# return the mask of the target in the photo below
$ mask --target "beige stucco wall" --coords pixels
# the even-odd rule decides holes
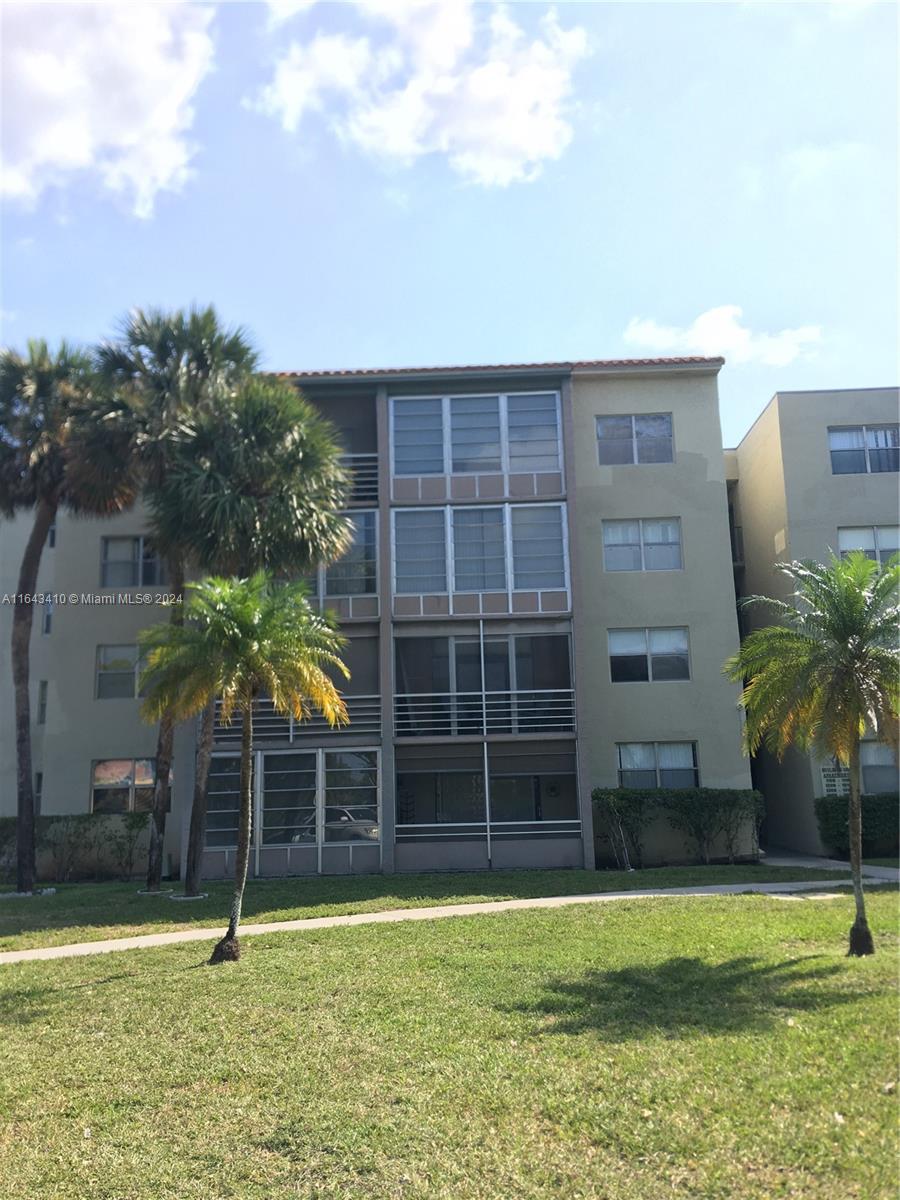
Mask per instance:
[[[573,381],[574,473],[578,519],[575,551],[579,564],[576,618],[580,625],[579,740],[593,787],[617,785],[616,742],[696,741],[702,786],[750,787],[749,765],[741,752],[738,689],[723,678],[721,665],[738,647],[724,470],[715,373],[675,373],[608,376],[576,373]],[[682,682],[615,683],[610,682],[607,629],[641,627],[688,626],[690,640],[691,680]],[[607,519],[675,517],[682,519],[683,570],[677,571],[609,573],[603,570],[601,521]],[[676,462],[668,464],[599,466],[595,419],[600,414],[672,412]]]

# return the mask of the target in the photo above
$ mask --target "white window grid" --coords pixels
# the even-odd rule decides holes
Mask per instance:
[[[891,472],[879,471],[872,471],[870,453],[871,449],[882,450],[886,448],[870,447],[868,435],[870,430],[881,430],[885,429],[900,430],[900,423],[886,421],[867,424],[857,424],[828,427],[829,451],[829,458],[832,463],[832,473],[834,473],[831,455],[835,450],[831,443],[831,433],[858,429],[862,432],[863,446],[859,448],[865,452],[865,473],[883,474]],[[839,472],[839,474],[860,474],[864,472]]]
[[[443,468],[441,475],[470,476],[493,474],[543,474],[563,471],[561,403],[559,391],[551,388],[516,392],[490,392],[435,395],[396,396],[390,398],[390,466],[392,478],[419,478],[424,473],[418,472],[398,474],[395,468],[395,406],[397,402],[436,400],[441,400]],[[509,398],[552,395],[555,402],[557,457],[556,467],[539,471],[512,471],[510,463],[509,445],[508,402]],[[453,471],[452,459],[451,402],[455,399],[486,399],[497,398],[499,403],[500,443],[500,469],[481,469],[473,471]],[[425,476],[439,474],[425,472]]]
[[[669,745],[686,745],[692,747],[693,763],[693,769],[696,780],[696,786],[702,786],[698,742],[691,740],[680,740],[672,739],[667,741],[616,743],[617,778],[621,779],[621,772],[630,768],[621,768],[621,748],[626,745],[636,744],[653,746],[656,778],[656,786],[661,788],[660,779],[660,773],[661,769],[659,763],[659,747]]]
[[[338,565],[339,560],[332,564],[322,564],[311,570],[306,578],[310,585],[312,597],[320,601],[368,596],[377,596],[379,592],[379,523],[377,510],[358,508],[342,514],[351,520],[366,514],[372,514],[374,529],[374,586],[372,591],[347,593],[327,590],[327,573],[330,567]]]
[[[633,414],[600,414],[595,417],[595,434],[598,444],[598,455],[599,453],[599,445],[602,440],[599,435],[599,424],[600,417],[631,421],[631,438],[632,460],[630,465],[652,466],[660,466],[673,465],[676,458],[674,419],[672,412],[644,412]],[[639,462],[637,446],[636,419],[643,417],[668,417],[670,422],[672,449],[672,459],[659,462]],[[599,464],[603,466],[622,465],[629,465],[627,462],[622,464]]]
[[[885,561],[898,551],[896,547],[898,527],[897,525],[881,524],[882,525],[838,527],[838,544],[840,546],[841,534],[859,530],[872,533],[872,537],[874,544],[874,561],[881,562]],[[894,531],[895,547],[882,548],[880,543],[882,534],[888,530]],[[851,553],[852,549],[842,549],[839,557],[844,558]],[[859,547],[854,549],[860,549],[869,556],[868,548]],[[881,555],[885,555],[884,560]]]
[[[618,627],[608,629],[608,654],[610,670],[610,679],[612,683],[612,659],[621,656],[613,652],[609,635],[620,632],[635,633],[643,633],[645,642],[645,651],[648,667],[648,680],[636,681],[614,681],[618,683],[638,683],[642,684],[656,682],[689,682],[693,677],[693,670],[689,626],[666,626],[664,627],[636,627],[632,628]],[[684,633],[687,647],[686,653],[688,661],[688,674],[685,679],[675,680],[654,680],[652,669],[652,655],[650,649],[650,633],[663,631],[667,632],[675,630]]]
[[[661,573],[668,571],[680,571],[685,569],[685,556],[682,521],[680,517],[673,516],[646,518],[617,518],[602,522],[601,539],[603,539],[603,530],[607,525],[623,523],[638,523],[640,540],[641,562],[640,572]],[[678,545],[680,550],[681,566],[670,568],[646,568],[644,525],[660,521],[675,521],[678,531]],[[605,558],[606,544],[604,539],[601,547],[604,559],[604,569],[608,570],[605,565]],[[628,574],[627,570],[612,573],[621,574]]]
[[[494,594],[506,594],[511,597],[513,593],[544,591],[564,591],[568,593],[570,589],[570,565],[566,503],[555,502],[550,504],[541,503],[441,506],[404,506],[392,510],[391,527],[391,583],[393,595],[439,595],[460,594],[460,589],[455,588],[455,564],[452,517],[455,508],[467,511],[475,509],[499,509],[504,512],[503,523],[506,587],[501,589],[486,589]],[[433,512],[438,509],[444,512],[444,556],[447,587],[442,590],[429,590],[425,592],[402,592],[397,590],[396,537],[396,514],[419,511]],[[561,541],[563,557],[563,584],[540,587],[515,587],[511,509],[554,508],[560,510]]]

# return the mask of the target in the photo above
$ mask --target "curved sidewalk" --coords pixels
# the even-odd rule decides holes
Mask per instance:
[[[530,898],[383,911],[242,925],[240,932],[241,937],[255,935],[361,925],[440,919],[530,909],[549,909],[581,904],[612,902],[631,899],[682,897],[707,897],[734,894],[760,893],[776,895],[831,890],[849,886],[849,880],[818,880],[781,883],[744,883],[651,890],[640,890]],[[216,941],[223,935],[223,925],[48,947],[0,952],[0,965],[31,961],[76,957],[202,941]]]

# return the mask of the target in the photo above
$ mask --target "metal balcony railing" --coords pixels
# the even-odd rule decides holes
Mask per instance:
[[[378,695],[344,697],[351,724],[332,729],[324,718],[317,714],[306,721],[295,721],[293,717],[285,717],[274,710],[271,700],[265,699],[258,701],[253,720],[254,743],[278,740],[291,742],[321,737],[328,734],[362,734],[379,737],[381,733],[381,703]],[[221,702],[217,701],[216,708],[215,741],[220,744],[238,744],[241,734],[241,718],[236,714],[230,725],[224,725],[220,719]]]
[[[341,456],[341,464],[352,472],[353,481],[350,503],[360,505],[378,505],[378,453],[366,453],[364,454],[348,454]]]
[[[398,738],[415,737],[477,736],[499,734],[521,734],[573,733],[575,729],[574,691],[570,689],[551,690],[402,694],[395,695],[395,734]]]

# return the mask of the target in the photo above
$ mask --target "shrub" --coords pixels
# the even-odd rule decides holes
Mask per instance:
[[[642,867],[642,835],[658,803],[657,793],[623,788],[610,789],[596,788],[591,792],[595,810],[607,826],[617,860],[621,866],[630,864],[637,868]]]
[[[95,818],[93,814],[76,814],[41,818],[37,824],[37,840],[39,849],[45,850],[50,854],[54,881],[64,882],[70,879],[80,857],[90,852],[95,841]]]
[[[895,854],[900,848],[900,800],[897,793],[880,793],[862,796],[862,845],[864,856]],[[845,859],[849,854],[848,801],[846,796],[816,797],[815,804],[817,820],[821,839],[832,854]]]
[[[0,881],[7,882],[15,879],[16,855],[16,817],[0,818]]]
[[[120,876],[127,881],[133,876],[140,841],[143,834],[148,829],[149,813],[129,813],[121,815],[118,819],[118,827],[109,840],[109,847]]]

